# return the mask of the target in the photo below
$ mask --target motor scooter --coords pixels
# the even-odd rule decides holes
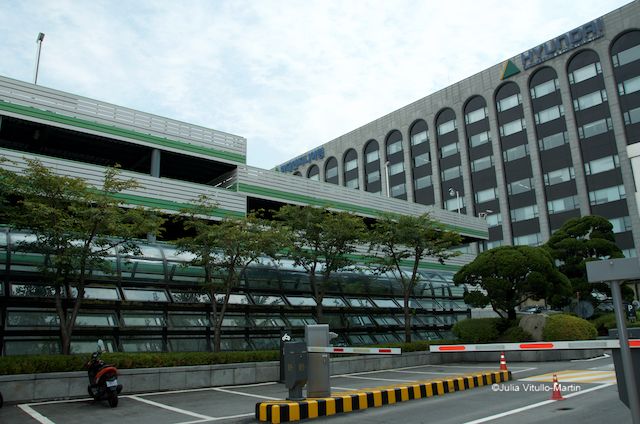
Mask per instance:
[[[118,372],[115,366],[106,364],[100,357],[102,352],[106,350],[103,341],[99,339],[98,344],[98,350],[92,354],[91,358],[86,365],[89,380],[88,391],[89,395],[95,400],[107,400],[110,407],[116,407],[118,404],[118,395],[122,389],[122,385],[118,383],[117,376]]]

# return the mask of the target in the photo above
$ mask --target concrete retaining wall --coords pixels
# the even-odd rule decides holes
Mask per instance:
[[[279,377],[279,362],[259,362],[251,363],[161,368],[152,368],[121,370],[119,378],[125,393],[132,393],[190,389],[277,381]],[[28,374],[0,376],[0,389],[5,401],[15,403],[87,397],[87,372],[66,372],[60,373]],[[345,356],[331,358],[331,374],[335,375],[414,366],[458,362],[494,362],[498,367],[499,353],[493,352],[457,352],[447,353],[410,352],[397,356]],[[537,351],[507,352],[507,363],[525,361],[529,362],[584,359],[603,355],[604,350],[559,350],[555,351]]]

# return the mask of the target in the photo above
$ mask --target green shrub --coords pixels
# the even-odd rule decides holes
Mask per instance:
[[[614,313],[607,313],[609,314],[604,314],[597,317],[589,321],[595,326],[595,327],[599,335],[604,336],[608,335],[608,330],[616,327],[616,321]]]
[[[241,351],[239,352],[186,352],[164,353],[105,353],[102,357],[107,363],[115,365],[119,369],[185,366],[253,362],[274,361],[279,359],[279,351]],[[84,370],[84,366],[91,355],[45,355],[11,356],[0,357],[0,375],[77,371]]]
[[[565,314],[555,314],[549,316],[546,321],[543,331],[543,339],[547,341],[568,340],[582,340],[595,339],[597,335],[596,327],[591,323],[581,318]]]
[[[500,333],[498,327],[502,322],[503,320],[499,318],[479,318],[477,319],[466,319],[458,322],[453,326],[452,331],[462,342],[469,343],[479,343],[495,341],[499,337]]]
[[[519,342],[532,341],[533,339],[532,335],[517,325],[510,327],[498,338],[498,341],[507,342]]]

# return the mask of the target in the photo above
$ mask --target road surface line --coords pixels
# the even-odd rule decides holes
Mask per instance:
[[[549,404],[557,401],[554,400],[548,400],[546,401],[540,402],[511,410],[498,414],[471,421],[466,422],[463,424],[478,424],[493,421],[497,419],[516,414],[525,411]],[[605,388],[612,386],[614,384],[604,384],[599,386],[566,395],[564,395],[564,398],[569,398]]]
[[[187,415],[204,420],[210,420],[216,418],[205,415],[200,414],[182,409],[174,407],[164,404],[156,402],[133,395],[126,396],[122,396],[144,403],[174,412],[185,415]]]
[[[219,388],[214,388],[211,390],[222,392],[238,395],[252,397],[269,400],[283,400],[282,398],[278,398],[261,395],[259,395],[248,393],[241,392]]]
[[[141,393],[137,396],[151,396],[167,394],[188,393],[196,392],[201,391],[208,391],[215,390],[217,387],[201,387],[203,388],[184,389],[168,391],[164,391],[147,393]],[[258,383],[242,385],[232,386],[220,386],[223,387],[231,387],[235,388],[246,387],[254,387],[258,386],[273,385],[278,383],[276,382],[266,382],[262,383]]]
[[[601,359],[605,359],[610,357],[611,356],[605,353],[603,356],[587,359],[576,359],[569,361],[572,362],[586,362],[593,361]]]
[[[535,367],[531,367],[533,368],[527,368],[520,370],[515,371],[511,371],[512,374],[520,373],[534,370],[538,369]]]
[[[450,372],[439,372],[419,371],[410,371],[401,370],[397,371],[393,371],[397,373],[418,374],[427,374],[444,375],[448,375],[454,378],[462,377],[464,375],[460,374],[453,374]]]
[[[191,421],[176,423],[177,424],[195,424],[208,422],[219,421],[229,419],[231,419],[249,417],[253,417],[255,416],[255,412],[250,412],[252,413],[239,414],[230,416],[211,418],[213,419]]]
[[[37,421],[42,424],[55,424],[55,423],[42,415],[26,404],[21,404],[17,406],[24,411],[27,414]]]
[[[341,375],[340,377],[369,380],[382,381],[404,382],[416,382],[416,380],[396,379],[377,378],[373,377],[354,376],[350,375]]]

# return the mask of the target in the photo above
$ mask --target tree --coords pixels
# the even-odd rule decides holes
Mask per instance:
[[[565,222],[551,237],[544,246],[551,255],[559,264],[558,269],[568,277],[571,283],[573,294],[597,303],[597,299],[591,296],[593,289],[610,295],[610,288],[606,283],[592,284],[587,282],[586,265],[588,261],[625,257],[615,242],[615,237],[612,224],[605,218],[598,216],[592,215],[570,219]],[[626,295],[632,289],[626,288],[625,293]]]
[[[276,258],[284,245],[277,228],[272,228],[263,220],[253,214],[242,218],[226,218],[219,222],[205,218],[212,215],[217,207],[206,196],[202,196],[186,213],[185,229],[195,235],[179,239],[176,243],[179,251],[191,253],[194,257],[188,264],[202,267],[204,271],[204,287],[211,295],[214,333],[213,351],[220,352],[222,325],[232,291],[240,282],[242,276],[250,265],[259,262],[261,257],[266,256]]]
[[[459,234],[445,230],[443,226],[432,219],[426,213],[419,216],[413,216],[389,214],[382,214],[374,225],[369,239],[371,243],[370,251],[377,252],[373,260],[378,272],[392,271],[402,286],[405,329],[405,342],[411,342],[411,310],[409,304],[410,297],[416,285],[420,278],[419,269],[420,262],[428,258],[436,258],[441,263],[459,253],[448,251],[451,247],[460,244],[461,239]]]
[[[488,250],[480,254],[470,263],[462,267],[454,276],[455,285],[466,284],[483,289],[486,294],[481,291],[465,292],[465,302],[475,307],[483,307],[490,304],[495,312],[503,318],[515,321],[516,315],[515,308],[530,298],[537,299],[546,298],[551,305],[557,304],[570,293],[570,284],[568,279],[556,269],[549,253],[541,247],[519,246],[504,246]]]
[[[323,321],[323,311],[322,302],[333,273],[355,265],[356,261],[350,255],[355,252],[358,242],[363,240],[366,228],[361,218],[347,212],[330,212],[324,209],[310,206],[285,205],[274,215],[289,234],[288,257],[293,260],[295,265],[302,267],[308,275],[313,297],[316,303],[316,318],[319,323]]]
[[[134,238],[159,231],[163,220],[152,212],[137,208],[125,208],[116,197],[122,191],[137,187],[137,183],[130,179],[120,179],[118,168],[107,168],[101,188],[91,187],[82,179],[56,175],[36,160],[27,160],[28,167],[20,174],[4,169],[0,171],[1,189],[6,192],[0,197],[14,199],[5,205],[3,217],[14,228],[30,231],[35,237],[35,241],[21,242],[16,248],[21,251],[41,254],[44,258],[40,270],[45,280],[55,287],[55,306],[60,322],[62,353],[69,354],[71,339],[77,315],[83,303],[86,282],[92,271],[112,272],[108,258],[116,250],[123,253],[140,251]]]

